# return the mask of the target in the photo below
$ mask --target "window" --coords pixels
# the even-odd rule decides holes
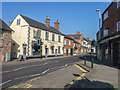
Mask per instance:
[[[0,34],[0,39],[3,39],[3,34],[1,29]]]
[[[51,53],[54,54],[54,46],[52,46],[51,49]]]
[[[66,53],[66,48],[64,48],[64,53]]]
[[[40,38],[41,38],[41,30],[38,30],[37,33],[37,37]]]
[[[69,48],[69,52],[70,54],[70,50]]]
[[[58,42],[60,42],[61,41],[61,37],[59,35],[58,37]]]
[[[64,45],[66,45],[66,40],[64,40]]]
[[[69,40],[69,45],[71,45],[71,42]]]
[[[33,28],[33,37],[36,38],[37,38],[37,33]]]
[[[45,40],[49,40],[49,33],[47,31],[46,33],[45,37],[46,35]]]
[[[52,34],[52,41],[55,41],[55,34]]]
[[[120,0],[118,0],[117,4],[117,8],[119,8],[120,6]]]
[[[108,18],[108,12],[107,10],[104,14],[104,20]]]
[[[17,25],[20,25],[20,19],[17,19]]]
[[[117,23],[117,31],[120,31],[120,21],[118,22]]]
[[[106,30],[108,29],[104,30],[104,37],[108,35],[108,30]]]
[[[58,53],[60,53],[60,46],[58,46]]]

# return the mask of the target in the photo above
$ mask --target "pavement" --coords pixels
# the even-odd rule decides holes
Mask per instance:
[[[120,85],[118,78],[119,72],[118,74],[119,69],[112,67],[100,64],[101,63],[94,63],[94,67],[92,69],[91,66],[91,62],[89,61],[86,62],[86,65],[84,65],[84,61],[81,59],[79,58],[82,56],[75,56],[77,57],[73,57],[61,58],[52,60],[50,61],[54,63],[51,65],[47,60],[42,63],[42,60],[41,63],[41,64],[44,64],[45,64],[45,67],[43,66],[35,67],[34,69],[31,69],[31,71],[36,69],[35,68],[39,69],[40,69],[40,72],[32,75],[31,74],[27,74],[33,76],[32,78],[27,79],[25,78],[28,78],[28,76],[24,78],[22,78],[27,80],[23,81],[21,80],[20,77],[18,79],[23,82],[20,82],[17,84],[11,86],[8,88],[63,88],[67,89],[76,88],[109,88],[113,90],[115,89],[113,88],[118,88]],[[34,65],[36,65],[36,63],[40,64],[39,62],[35,62]],[[25,64],[29,66],[31,64]],[[53,61],[57,61],[58,62],[53,62]],[[23,72],[22,70],[19,71]],[[47,63],[47,64],[44,63],[48,62]],[[46,66],[48,68],[45,68]],[[15,81],[14,81],[15,83],[17,82]],[[48,67],[47,65],[48,63]],[[24,68],[23,70],[25,70]],[[33,71],[32,73],[34,73]]]

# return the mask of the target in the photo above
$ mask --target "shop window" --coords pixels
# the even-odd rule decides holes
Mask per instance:
[[[71,45],[71,42],[69,40],[69,45]]]
[[[51,47],[51,53],[54,54],[54,47],[55,46]]]
[[[64,40],[64,45],[66,45],[66,40]]]

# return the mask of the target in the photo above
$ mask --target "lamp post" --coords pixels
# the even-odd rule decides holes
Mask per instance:
[[[95,10],[99,12],[99,31],[100,29],[100,25],[101,13],[100,9]]]

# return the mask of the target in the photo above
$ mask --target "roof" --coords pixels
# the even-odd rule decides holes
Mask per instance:
[[[46,31],[53,32],[54,33],[64,35],[62,33],[53,27],[49,26],[51,27],[49,27],[46,25],[42,23],[32,19],[28,17],[24,16],[20,14],[19,14],[30,26],[38,28]]]
[[[64,38],[66,38],[72,40],[73,40],[74,43],[80,44],[80,43],[68,36],[64,34]]]
[[[80,39],[81,35],[75,34],[73,35],[74,39]]]
[[[0,27],[2,30],[11,31],[13,30],[4,22],[4,21],[0,19]]]

